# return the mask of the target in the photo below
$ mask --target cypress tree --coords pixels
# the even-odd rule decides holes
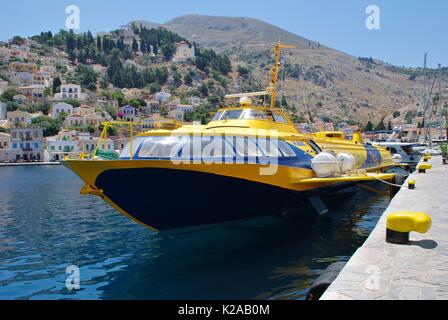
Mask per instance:
[[[102,51],[102,46],[101,39],[98,35],[97,38],[97,49],[100,51]]]
[[[132,47],[132,51],[133,49],[134,53],[137,53],[139,49],[138,43],[137,42],[135,38],[133,38]]]

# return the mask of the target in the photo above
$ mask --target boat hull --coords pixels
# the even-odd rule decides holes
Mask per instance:
[[[200,172],[159,168],[136,168],[132,169],[125,169],[109,170],[101,173],[96,179],[96,187],[101,190],[103,195],[133,219],[153,229],[164,230],[204,225],[234,220],[245,219],[257,216],[280,214],[285,210],[302,206],[306,201],[301,192],[247,180],[232,177]]]

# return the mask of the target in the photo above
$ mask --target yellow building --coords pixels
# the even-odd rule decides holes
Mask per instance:
[[[9,64],[8,69],[11,72],[27,72],[34,73],[39,71],[39,67],[34,63],[33,63],[13,62]]]
[[[18,111],[7,112],[7,118],[9,123],[9,127],[13,127],[18,124],[19,125],[23,127],[25,127],[31,124],[32,116],[30,113],[22,111]]]

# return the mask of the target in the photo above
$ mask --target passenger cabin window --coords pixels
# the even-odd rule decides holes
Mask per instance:
[[[224,112],[220,111],[218,112],[214,115],[214,116],[211,121],[219,121],[223,113]]]
[[[296,154],[291,145],[285,141],[279,140],[249,137],[233,137],[211,136],[198,137],[182,136],[173,136],[157,137],[138,137],[133,139],[132,154],[133,159],[138,150],[138,158],[170,159],[179,157],[183,159],[232,158],[236,156],[241,157],[295,157]],[[120,155],[120,159],[129,159],[130,155],[130,143],[128,143],[122,151]]]
[[[145,137],[137,137],[132,140],[132,157],[134,157],[138,148],[142,142],[147,138]],[[120,153],[120,158],[130,158],[130,149],[131,145],[129,141]],[[87,150],[88,149],[88,145],[86,145]]]
[[[265,120],[269,119],[269,116],[266,111],[262,110],[250,109],[246,109],[243,114],[242,119],[247,120]]]
[[[287,142],[280,140],[278,142],[278,146],[280,150],[283,155],[283,156],[288,157],[295,157],[296,155],[296,154],[289,144]]]
[[[413,155],[415,154],[414,152],[414,148],[413,150],[412,146],[403,146],[402,148],[407,155]]]
[[[232,120],[239,119],[243,111],[244,110],[227,110],[222,116],[220,120]]]
[[[274,112],[273,115],[275,122],[280,123],[286,124],[288,123],[284,116],[278,113]]]
[[[143,142],[139,152],[139,157],[144,158],[172,158],[176,157],[181,146],[185,143],[183,137],[179,136],[171,136],[167,137],[149,137]]]
[[[245,138],[237,137],[235,146],[236,148],[237,154],[242,157],[258,157],[263,156],[263,154],[261,150],[257,148],[256,140],[252,138],[249,138],[245,137]]]
[[[397,154],[398,153],[396,149],[393,147],[387,147],[386,149],[392,154]]]
[[[205,136],[203,137],[186,137],[185,143],[182,149],[180,154],[183,159],[189,159],[193,158],[197,159],[204,158],[215,157],[220,158],[224,156],[233,156],[233,150],[230,145],[226,142],[224,138],[220,136]]]
[[[342,138],[342,135],[341,134],[337,134],[333,133],[331,134],[327,134],[326,137],[329,138]]]

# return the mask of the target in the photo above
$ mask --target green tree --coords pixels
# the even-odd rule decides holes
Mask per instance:
[[[61,87],[62,83],[59,77],[55,77],[53,80],[52,89],[53,94],[56,94],[60,89],[60,85]]]
[[[189,86],[193,83],[193,80],[190,74],[191,73],[187,73],[186,75],[185,73],[184,79],[184,83]]]
[[[177,71],[173,71],[172,75],[173,77],[173,81],[175,86],[178,87],[182,84],[182,78],[181,74]]]
[[[124,104],[125,97],[123,93],[121,90],[117,90],[112,94],[112,98],[118,102],[119,106],[123,106]]]
[[[147,87],[151,94],[154,94],[161,91],[161,86],[157,83],[154,82],[154,83],[149,84]]]
[[[373,129],[373,125],[371,121],[368,121],[367,126],[366,124],[365,130],[366,132],[370,132],[373,131],[374,127]]]
[[[19,93],[16,89],[12,88],[8,88],[2,93],[1,97],[4,101],[8,101],[12,102],[14,96],[19,94]]]
[[[102,51],[102,44],[101,37],[99,36],[97,36],[97,49],[100,51]]]
[[[45,137],[57,135],[61,128],[60,123],[58,119],[53,119],[47,116],[42,116],[32,119],[32,125],[43,129],[44,138]]]
[[[393,113],[393,117],[394,119],[400,117],[401,113],[400,111],[396,111],[394,112]]]
[[[162,67],[160,68],[156,68],[155,74],[155,78],[158,84],[159,83],[161,85],[167,84],[166,83],[168,79],[168,70],[166,67]]]
[[[71,105],[75,108],[79,107],[80,106],[80,102],[77,100],[65,100],[64,102]]]
[[[16,45],[23,45],[25,43],[25,39],[19,36],[14,36],[11,40],[11,44]]]
[[[384,124],[384,117],[378,124],[376,127],[376,130],[386,130],[386,128]]]
[[[249,69],[245,67],[243,67],[239,65],[238,66],[237,71],[241,77],[246,78],[249,74]]]
[[[208,89],[207,85],[203,83],[199,88],[199,91],[202,97],[207,97],[209,92]]]
[[[166,43],[162,45],[161,48],[162,53],[167,60],[171,60],[174,55],[176,51],[176,46],[172,43]]]
[[[106,77],[104,76],[103,75],[100,79],[100,88],[103,89],[107,89],[108,87],[108,82]]]
[[[138,43],[134,37],[133,40],[132,45],[132,49],[136,55],[137,51],[138,53],[139,48]]]

